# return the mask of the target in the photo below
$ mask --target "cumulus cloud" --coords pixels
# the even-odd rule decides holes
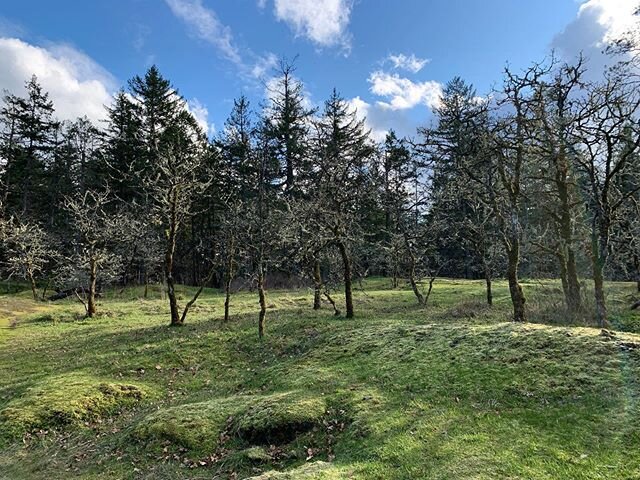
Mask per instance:
[[[589,0],[580,6],[579,17],[584,11],[593,10],[598,11],[598,23],[605,26],[606,32],[602,43],[609,43],[617,39],[631,28],[638,19],[633,15],[639,5],[637,0],[618,0],[614,1],[604,0]]]
[[[209,123],[209,112],[207,107],[203,104],[196,98],[186,101],[186,108],[193,116],[202,130],[208,135],[215,133],[215,126],[213,123]]]
[[[389,99],[385,102],[377,102],[381,107],[392,110],[399,110],[410,109],[419,105],[424,105],[432,109],[439,105],[442,94],[442,85],[435,81],[414,82],[409,79],[401,77],[397,74],[391,74],[381,71],[375,71],[370,76],[368,80],[370,84],[370,90],[373,94]]]
[[[361,97],[357,96],[349,101],[350,106],[355,110],[358,118],[365,120],[366,127],[371,131],[371,135],[374,140],[378,142],[383,142],[388,132],[393,129],[399,137],[410,137],[415,136],[417,126],[425,119],[417,120],[411,116],[409,110],[392,110],[383,107],[377,102],[372,104],[365,101]]]
[[[221,23],[214,11],[206,7],[202,4],[202,0],[165,0],[174,15],[184,21],[189,28],[192,35],[216,47],[223,56],[234,63],[241,64],[242,60],[238,49],[233,40],[233,36],[229,27]]]
[[[73,119],[85,115],[93,121],[98,122],[106,117],[104,106],[110,104],[116,82],[108,72],[85,54],[67,45],[53,45],[46,47],[35,46],[15,38],[0,38],[0,88],[18,95],[24,94],[24,83],[35,74],[45,90],[49,93],[56,109],[56,115],[61,119]]]
[[[350,47],[350,36],[347,29],[349,24],[353,4],[353,0],[274,0],[274,12],[277,19],[288,24],[297,36],[305,37],[321,47],[330,47],[341,46],[348,51]]]
[[[439,82],[433,81],[414,82],[395,73],[390,73],[380,70],[371,73],[368,79],[370,92],[377,97],[381,97],[385,100],[377,100],[370,103],[359,96],[352,98],[349,102],[352,108],[356,110],[358,117],[365,120],[366,127],[371,130],[372,137],[377,141],[383,141],[388,131],[392,129],[400,136],[410,137],[415,135],[417,126],[423,123],[432,116],[433,110],[440,105],[443,87]],[[408,65],[405,60],[412,58],[399,54],[398,64]],[[427,107],[418,111],[414,108],[419,106]],[[413,67],[418,72],[418,65]],[[416,58],[418,62],[424,61]],[[390,56],[387,60],[392,61]]]
[[[386,60],[392,64],[395,69],[400,69],[408,71],[412,73],[417,73],[423,69],[426,64],[431,61],[428,59],[424,59],[416,57],[415,54],[407,55],[403,54],[393,55],[393,54],[388,56]]]
[[[582,53],[589,59],[592,74],[597,75],[608,65],[616,61],[604,53],[607,45],[631,28],[637,19],[633,14],[638,5],[637,0],[588,0],[581,4],[576,17],[564,30],[553,39],[551,46],[566,60],[571,61]]]

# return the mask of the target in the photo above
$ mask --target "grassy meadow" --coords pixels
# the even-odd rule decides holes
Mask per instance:
[[[157,286],[145,300],[139,288],[108,292],[100,301],[97,319],[84,320],[82,306],[72,299],[55,303],[33,302],[28,291],[0,295],[0,479],[452,479],[640,479],[640,312],[629,311],[635,284],[608,284],[612,329],[607,333],[591,326],[591,317],[566,318],[557,281],[524,281],[531,324],[512,324],[506,282],[496,282],[494,307],[484,306],[484,282],[438,279],[427,308],[418,306],[409,288],[391,289],[387,279],[365,280],[356,294],[356,320],[334,317],[328,305],[318,312],[311,309],[312,291],[268,291],[267,337],[257,338],[257,295],[245,291],[232,297],[232,321],[223,323],[223,295],[207,289],[193,308],[184,327],[168,328],[168,306]]]

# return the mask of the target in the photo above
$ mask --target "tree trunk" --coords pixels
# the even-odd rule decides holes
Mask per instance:
[[[285,191],[288,193],[292,192],[294,187],[294,182],[295,176],[294,171],[293,158],[289,155],[287,155],[286,162],[286,178]]]
[[[91,257],[90,262],[90,269],[89,284],[87,300],[87,316],[91,318],[95,316],[96,312],[96,301],[95,299],[96,295],[97,267],[97,263],[95,259]]]
[[[229,320],[230,301],[231,289],[231,278],[229,274],[225,282],[225,291],[224,314],[224,322],[228,322]]]
[[[565,150],[563,146],[554,161],[555,169],[555,182],[558,193],[558,206],[559,210],[558,221],[558,232],[561,244],[561,255],[560,259],[563,264],[561,267],[564,271],[566,283],[563,287],[565,296],[565,301],[569,312],[574,313],[581,309],[581,301],[580,286],[577,273],[576,258],[574,248],[574,234],[572,205],[570,194],[569,167]]]
[[[225,287],[224,317],[224,322],[229,322],[230,295],[231,297],[231,286],[234,273],[233,270],[233,260],[235,249],[233,238],[228,244],[228,249],[226,270]]]
[[[560,246],[557,246],[556,257],[558,261],[559,273],[563,294],[565,298],[565,302],[568,309],[569,307],[568,301],[569,295],[569,288],[567,276],[567,265],[565,257],[563,252]]]
[[[180,325],[184,324],[190,308],[194,305],[206,286],[211,280],[213,276],[216,268],[212,266],[207,276],[201,283],[199,288],[191,299],[192,300],[188,301],[183,310],[182,314],[180,318]]]
[[[35,280],[32,274],[29,273],[28,276],[33,297],[34,300],[38,300],[37,288]]]
[[[173,276],[171,272],[167,272],[166,276],[167,290],[167,295],[169,300],[171,320],[170,325],[173,326],[178,326],[182,325],[181,319],[179,313],[177,298],[175,290],[175,284]]]
[[[582,307],[581,289],[578,276],[576,263],[575,254],[572,248],[567,248],[567,274],[568,290],[567,305],[570,311],[574,313],[580,311]]]
[[[484,268],[486,288],[486,297],[487,305],[491,306],[493,301],[492,288],[492,278],[491,269],[485,260]]]
[[[410,284],[420,306],[425,304],[424,297],[420,291],[416,279],[416,258],[411,248],[410,242],[408,237],[405,233],[404,237],[405,243],[409,257],[410,261],[409,276],[408,274]]]
[[[176,243],[178,224],[177,208],[178,194],[174,189],[170,196],[170,216],[169,227],[167,235],[167,245],[165,255],[165,272],[167,287],[167,295],[169,299],[171,320],[170,326],[182,326],[182,320],[179,311],[175,287],[175,280],[173,274],[174,253],[176,249]]]
[[[606,304],[604,292],[604,271],[607,259],[608,251],[608,224],[605,225],[605,221],[601,219],[599,222],[595,217],[592,224],[591,257],[592,263],[596,312],[596,317],[598,324],[601,328],[607,328],[608,324]]]
[[[326,290],[325,289],[324,294],[325,296],[329,302],[332,306],[334,311],[334,316],[340,316],[341,313],[339,309],[337,308],[336,303],[330,295],[328,291]]]
[[[513,305],[513,318],[514,322],[526,322],[525,304],[526,300],[521,285],[519,284],[518,271],[520,258],[519,251],[519,239],[512,239],[511,247],[507,248],[508,252],[508,264],[507,275],[512,303]]]
[[[322,279],[321,273],[320,262],[318,259],[314,259],[313,271],[314,289],[314,296],[313,309],[317,310],[321,309]]]
[[[41,300],[44,301],[46,298],[46,294],[50,285],[51,281],[51,278],[49,277],[48,276],[47,281],[43,289],[41,296]]]
[[[148,273],[145,269],[144,280],[144,293],[143,295],[145,299],[148,298],[148,292],[149,278]]]
[[[412,264],[409,273],[409,280],[413,291],[418,301],[419,305],[424,305],[425,301],[423,296],[418,286],[415,275],[415,264]]]
[[[346,318],[350,319],[354,317],[354,312],[352,292],[352,267],[350,258],[346,246],[341,240],[338,244],[338,247],[343,261],[344,275],[345,306],[346,310]]]
[[[259,338],[263,338],[265,331],[266,304],[266,297],[264,285],[264,268],[261,262],[258,267],[258,273],[257,284],[259,299],[260,309],[258,326],[258,330]]]
[[[428,289],[424,298],[424,303],[422,303],[426,306],[430,297],[436,277],[435,276],[431,276],[429,281],[429,285]]]
[[[557,255],[563,292],[567,309],[570,314],[574,314],[580,311],[582,307],[580,287],[577,271],[575,254],[572,248],[568,246],[565,239],[561,239],[561,244],[558,248]]]
[[[169,248],[166,255],[165,273],[166,289],[170,307],[170,315],[171,319],[170,324],[172,326],[180,326],[181,324],[175,288],[175,283],[172,270],[173,264],[173,253]]]

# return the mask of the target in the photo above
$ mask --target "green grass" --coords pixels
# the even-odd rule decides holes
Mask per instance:
[[[168,309],[157,288],[146,301],[140,288],[109,294],[99,304],[100,315],[92,320],[82,319],[82,307],[72,301],[52,304],[33,302],[27,292],[0,296],[0,479],[171,479],[194,478],[327,479],[640,479],[640,314],[628,311],[634,285],[618,283],[608,287],[614,335],[601,335],[588,314],[569,316],[564,312],[557,281],[524,282],[532,324],[511,324],[507,285],[498,281],[493,308],[483,306],[483,282],[439,279],[426,309],[418,307],[409,289],[392,290],[385,279],[371,279],[356,296],[356,320],[335,319],[329,307],[313,312],[310,291],[268,292],[267,338],[257,339],[257,297],[247,292],[232,297],[232,321],[223,324],[223,297],[215,291],[205,291],[182,328],[167,327]]]

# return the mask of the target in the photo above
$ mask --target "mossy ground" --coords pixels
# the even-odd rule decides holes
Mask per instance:
[[[395,479],[617,479],[640,478],[640,314],[627,310],[635,287],[630,284],[609,284],[609,302],[615,335],[604,335],[590,324],[590,315],[569,316],[564,312],[557,282],[525,282],[531,322],[523,325],[510,324],[508,291],[504,283],[496,285],[495,306],[483,306],[483,282],[438,280],[428,307],[418,308],[409,289],[391,290],[384,279],[367,280],[356,296],[356,320],[334,318],[329,308],[313,312],[308,291],[269,292],[266,339],[256,338],[256,296],[246,292],[233,297],[233,321],[222,323],[223,296],[207,290],[193,309],[185,327],[168,328],[167,306],[156,289],[146,301],[138,288],[109,294],[99,303],[101,314],[93,320],[82,320],[81,306],[71,301],[53,304],[32,302],[27,292],[0,296],[0,409],[5,419],[0,425],[0,479],[124,478]]]
[[[123,408],[130,407],[149,396],[146,388],[139,385],[107,381],[79,372],[74,372],[58,376],[51,376],[24,391],[20,397],[13,398],[0,411],[0,422],[3,426],[1,432],[6,438],[21,437],[26,433],[42,433],[49,429],[60,429],[72,426],[85,425],[116,413]]]

